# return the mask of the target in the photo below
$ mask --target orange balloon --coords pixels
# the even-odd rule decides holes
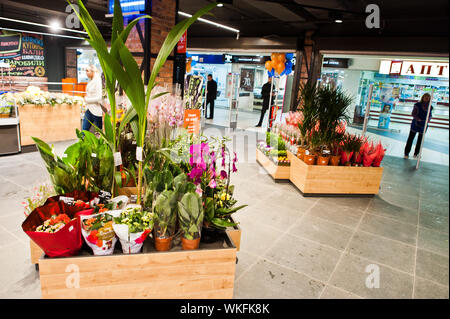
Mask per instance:
[[[187,73],[191,72],[192,68],[190,60],[186,65],[186,73]]]
[[[273,69],[273,65],[272,61],[266,61],[265,66],[265,68],[269,71],[271,71]]]
[[[280,62],[284,63],[286,62],[286,58],[284,53],[278,53],[277,56],[277,60],[280,64]]]
[[[284,71],[285,67],[285,64],[281,62],[278,62],[276,65],[275,69],[278,74],[280,74]]]
[[[277,53],[272,53],[271,56],[271,61],[273,62],[277,62]]]

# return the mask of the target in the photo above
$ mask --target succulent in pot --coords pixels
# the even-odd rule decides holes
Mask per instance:
[[[201,228],[203,221],[204,213],[201,199],[197,193],[193,192],[188,192],[183,195],[182,199],[178,203],[178,214],[180,227],[182,230],[182,246],[184,250],[197,249],[199,245],[201,234]]]

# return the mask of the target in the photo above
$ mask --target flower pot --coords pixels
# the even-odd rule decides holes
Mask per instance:
[[[346,166],[351,166],[351,162],[347,162],[343,165]]]
[[[317,165],[325,166],[328,165],[330,158],[329,156],[318,156],[317,161]]]
[[[9,118],[10,117],[9,113],[7,114],[0,114],[0,118]]]
[[[330,165],[334,166],[338,166],[339,165],[340,157],[339,155],[334,155],[332,156],[331,156],[329,161]]]
[[[166,251],[170,250],[172,245],[172,241],[173,237],[161,238],[163,237],[156,237],[155,235],[155,249],[158,251]]]
[[[304,159],[305,152],[305,148],[301,147],[299,147],[297,153],[297,157],[302,160]]]
[[[303,161],[308,165],[315,165],[316,159],[316,155],[312,154],[304,154],[304,156]]]
[[[198,249],[200,241],[200,237],[196,239],[190,240],[183,237],[181,238],[182,246],[183,250],[191,250]]]

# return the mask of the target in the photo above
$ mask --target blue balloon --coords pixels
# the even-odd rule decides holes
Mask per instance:
[[[291,60],[294,56],[294,54],[292,53],[286,53],[286,60]]]
[[[275,72],[273,68],[271,71],[268,71],[268,75],[269,77],[273,77],[275,74]]]
[[[292,68],[293,65],[291,61],[289,60],[288,59],[285,63],[285,68]]]
[[[197,63],[197,61],[193,60],[191,62],[191,66],[195,66]]]
[[[192,54],[186,53],[186,56],[187,58],[192,57]]]

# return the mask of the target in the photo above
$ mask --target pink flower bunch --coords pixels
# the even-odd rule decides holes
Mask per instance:
[[[200,193],[202,180],[211,188],[216,188],[216,180],[217,174],[215,168],[216,156],[214,151],[210,151],[208,143],[202,143],[200,144],[192,144],[190,147],[190,156],[189,165],[191,166],[191,170],[187,176],[197,185],[197,192]]]
[[[285,119],[286,119],[286,123],[289,125],[297,126],[298,128],[298,124],[304,123],[303,122],[304,118],[303,113],[299,111],[294,112],[290,111],[292,112],[289,112]]]
[[[183,103],[181,97],[177,96],[173,94],[165,94],[155,99],[151,100],[148,110],[148,117],[149,121],[160,126],[168,125],[171,127],[179,127],[183,125],[184,110]],[[162,87],[158,86],[152,90],[152,96],[166,92],[167,90]]]

